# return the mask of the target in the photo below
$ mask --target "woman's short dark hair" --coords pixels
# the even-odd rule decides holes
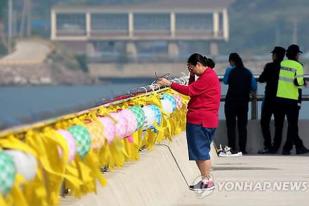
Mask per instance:
[[[230,53],[229,58],[229,62],[232,62],[230,61],[234,62],[236,67],[239,68],[244,68],[244,65],[242,60],[238,53]]]
[[[190,64],[194,66],[199,62],[200,63],[204,66],[211,67],[209,68],[213,68],[215,67],[215,63],[212,59],[205,57],[207,56],[202,56],[201,54],[195,53],[191,55],[188,59],[187,63]]]

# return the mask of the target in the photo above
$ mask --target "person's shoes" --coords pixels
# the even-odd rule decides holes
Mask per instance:
[[[225,150],[225,152],[230,154],[235,155],[239,153],[239,151],[231,149],[232,148],[226,147]]]
[[[304,154],[309,153],[309,149],[305,148],[307,147],[302,146],[301,148],[296,148],[296,154]]]
[[[278,147],[272,147],[270,150],[270,154],[277,154],[277,153],[279,149]]]
[[[238,157],[242,156],[242,153],[234,150],[227,146],[223,147],[225,148],[223,150],[220,144],[220,149],[218,153],[218,156],[221,157]]]
[[[222,145],[220,143],[219,148],[216,149],[218,157],[220,154],[220,153],[224,153],[224,151]]]
[[[201,179],[201,181],[194,185],[190,185],[189,188],[190,190],[195,191],[210,191],[215,189],[215,186],[213,181],[212,180],[208,180],[207,183],[204,183]]]
[[[264,148],[264,149],[258,151],[258,154],[272,154],[272,150],[268,148]]]
[[[286,150],[282,150],[282,155],[291,155],[290,151]]]

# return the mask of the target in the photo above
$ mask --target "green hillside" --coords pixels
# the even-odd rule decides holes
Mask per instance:
[[[228,50],[234,50],[249,53],[263,53],[273,46],[276,45],[281,45],[286,46],[295,42],[293,42],[295,38],[304,50],[309,51],[309,25],[308,21],[309,15],[309,0],[257,0],[253,1],[243,0],[236,0],[234,4],[231,5],[230,12],[230,24],[231,38],[229,43],[222,47]]]

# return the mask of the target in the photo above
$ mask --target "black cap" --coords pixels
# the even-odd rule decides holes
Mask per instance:
[[[285,55],[285,51],[286,52],[285,48],[278,46],[274,47],[274,48],[271,53],[276,54],[280,54]]]
[[[303,53],[300,49],[298,45],[294,44],[293,44],[289,46],[287,50],[287,54],[288,53],[294,54]]]

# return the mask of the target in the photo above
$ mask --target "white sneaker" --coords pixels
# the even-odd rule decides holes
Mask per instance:
[[[210,191],[215,189],[215,185],[213,181],[212,180],[208,180],[207,184],[206,182],[205,184],[201,179],[201,181],[194,185],[190,185],[189,188],[190,190],[195,191],[201,192],[202,191]]]
[[[231,148],[227,146],[223,147],[225,148],[223,150],[220,144],[220,150],[218,156],[221,157],[241,157],[243,155],[242,152],[237,152],[237,153],[231,150]]]

